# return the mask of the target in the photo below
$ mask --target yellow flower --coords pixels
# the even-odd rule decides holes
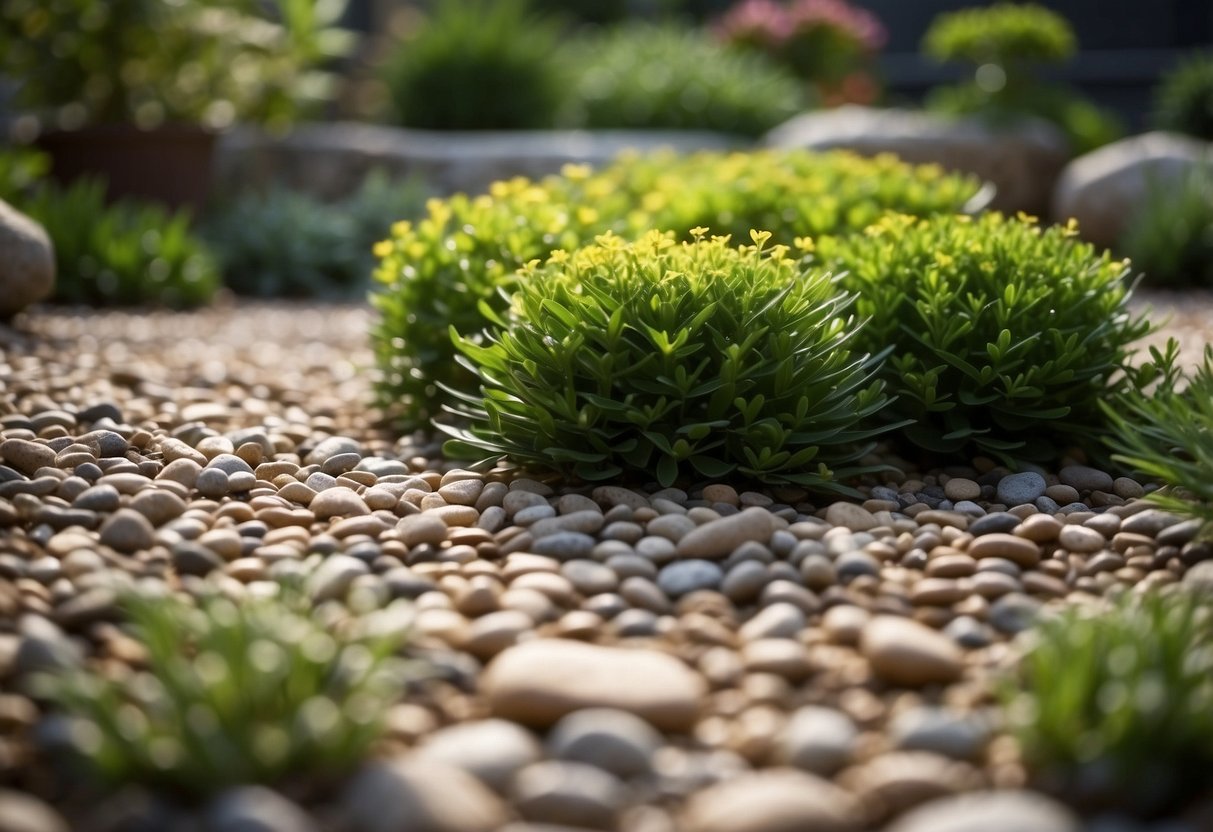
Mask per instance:
[[[769,231],[759,231],[751,228],[750,232],[750,236],[755,245],[758,250],[761,250],[766,243],[767,243],[773,234]]]
[[[1039,218],[1028,214],[1022,210],[1017,212],[1016,216],[1021,222],[1035,224],[1039,222]]]
[[[592,172],[592,168],[588,165],[584,164],[567,163],[561,169],[561,174],[568,179],[574,181],[582,181],[589,178]]]
[[[391,227],[391,233],[396,236],[404,236],[409,234],[412,229],[412,223],[406,219],[395,223]]]
[[[708,233],[709,229],[703,226],[697,226],[692,228],[691,228],[689,232],[691,236],[697,240],[701,238]]]
[[[938,265],[942,267],[946,267],[950,266],[955,262],[952,256],[944,252],[938,250],[934,252],[934,258]]]
[[[548,259],[548,264],[561,264],[566,262],[569,260],[569,256],[568,252],[562,249],[556,249],[550,252]]]
[[[816,247],[813,238],[809,236],[798,236],[794,238],[793,243],[795,248],[805,253],[812,253]]]
[[[1062,229],[1062,233],[1064,237],[1074,237],[1079,235],[1079,228],[1077,218],[1072,217],[1067,220],[1065,225]]]
[[[389,240],[382,240],[375,243],[373,250],[374,257],[383,258],[389,255],[393,249],[393,243]]]
[[[577,217],[578,221],[581,225],[588,226],[596,223],[599,219],[599,214],[597,210],[588,206],[580,206],[577,210]]]

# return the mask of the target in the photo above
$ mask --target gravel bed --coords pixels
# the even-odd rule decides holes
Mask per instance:
[[[1054,472],[1010,474],[989,462],[870,481],[864,502],[822,502],[797,489],[751,490],[721,481],[680,489],[616,485],[569,489],[499,471],[481,475],[446,463],[425,436],[396,438],[368,405],[371,371],[365,307],[238,303],[187,314],[42,310],[0,328],[0,826],[30,830],[217,829],[463,832],[619,829],[629,832],[773,832],[787,830],[1196,832],[1213,828],[1208,813],[1148,826],[1115,816],[1081,822],[1062,804],[1029,790],[1016,744],[1002,733],[990,680],[1013,654],[1015,637],[1039,614],[1110,593],[1187,582],[1211,586],[1209,545],[1193,542],[1195,528],[1140,501],[1148,485],[1069,461]],[[192,810],[129,791],[107,799],[101,810],[67,800],[40,752],[48,723],[24,683],[49,663],[135,661],[115,601],[127,585],[197,594],[214,587],[236,599],[299,573],[316,603],[346,603],[354,616],[410,598],[408,650],[438,672],[387,714],[388,732],[371,762],[319,798],[240,788]],[[1147,295],[1194,363],[1209,337],[1211,297]]]

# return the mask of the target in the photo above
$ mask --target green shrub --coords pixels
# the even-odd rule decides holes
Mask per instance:
[[[795,0],[789,5],[769,0],[742,0],[729,9],[716,26],[717,33],[725,42],[765,54],[789,68],[800,78],[810,83],[827,105],[835,106],[842,103],[870,104],[880,96],[880,88],[873,71],[874,58],[886,41],[887,34],[879,19],[869,11],[843,0]]]
[[[360,297],[368,289],[374,264],[373,245],[388,235],[392,221],[418,216],[424,201],[419,185],[393,183],[385,174],[371,174],[357,192],[341,202],[325,203],[312,197],[277,186],[262,193],[249,192],[211,212],[202,232],[217,254],[226,284],[239,294],[263,297]]]
[[[1208,141],[1213,141],[1213,53],[1193,55],[1165,76],[1155,94],[1155,109],[1154,120],[1159,129],[1189,134]]]
[[[175,598],[127,597],[124,604],[134,628],[133,634],[147,650],[147,668],[107,674],[82,669],[44,680],[46,694],[63,708],[71,721],[75,749],[88,771],[106,786],[134,783],[186,798],[206,798],[232,785],[253,783],[278,784],[289,778],[319,778],[338,775],[358,764],[378,734],[384,709],[392,702],[401,683],[393,639],[356,640],[337,637],[304,609],[303,602],[288,595],[287,599],[249,598],[238,603],[217,596],[197,605]]]
[[[1018,684],[1008,684],[1004,694],[1030,770],[1041,785],[1092,807],[1125,809],[1148,815],[1164,811],[1173,816],[1187,801],[1207,791],[1213,759],[1213,609],[1206,602],[1179,593],[1125,597],[1107,609],[1073,608],[1044,621],[1032,635],[1020,664]]]
[[[1124,251],[1143,272],[1147,285],[1175,287],[1196,286],[1213,287],[1213,171],[1201,169],[1174,186],[1152,188],[1130,225],[1123,242]]]
[[[525,0],[444,0],[411,38],[397,45],[382,69],[392,104],[391,118],[407,127],[444,130],[547,128],[553,125],[560,101],[561,81],[558,63],[553,59],[559,42],[556,26],[528,13]]]
[[[562,120],[571,126],[593,128],[688,129],[714,130],[751,136],[764,133],[806,108],[803,86],[793,75],[761,55],[729,49],[704,32],[672,24],[631,24],[576,38],[565,48],[565,58],[572,80]]]
[[[1213,537],[1213,347],[1207,347],[1203,364],[1198,368],[1182,391],[1178,389],[1177,345],[1171,341],[1165,354],[1154,350],[1153,368],[1161,368],[1161,381],[1151,394],[1129,393],[1104,404],[1106,416],[1116,429],[1107,442],[1117,454],[1114,458],[1148,477],[1161,481],[1168,487],[1150,494],[1149,498],[1167,510],[1203,521],[1202,534]]]
[[[476,304],[484,298],[500,312],[505,305],[496,288],[511,288],[515,269],[556,249],[573,250],[608,229],[630,240],[653,228],[684,233],[699,225],[742,239],[752,226],[772,230],[775,243],[792,244],[797,236],[847,232],[865,227],[890,209],[916,214],[959,210],[979,192],[980,182],[970,177],[944,175],[937,166],[909,166],[889,156],[866,160],[847,153],[815,154],[803,151],[747,153],[624,157],[596,174],[581,166],[569,166],[565,174],[535,183],[521,179],[495,184],[488,195],[431,201],[428,215],[417,223],[402,223],[377,251],[382,260],[375,274],[383,289],[372,298],[380,314],[372,335],[381,377],[376,386],[380,405],[406,428],[419,428],[438,412],[445,399],[436,382],[467,390],[472,376],[455,362],[448,325],[463,333],[475,333],[485,324]]]
[[[1073,227],[1043,229],[1029,221],[988,214],[976,219],[963,216],[887,217],[861,235],[819,242],[821,261],[843,272],[842,287],[859,295],[856,312],[872,320],[860,336],[858,348],[876,351],[890,344],[893,350],[884,370],[890,394],[897,397],[891,411],[916,422],[903,433],[911,443],[931,452],[981,452],[1009,460],[1054,460],[1067,445],[1097,442],[1104,423],[1098,403],[1127,384],[1113,379],[1128,357],[1130,344],[1149,330],[1148,324],[1127,311],[1128,290],[1122,282],[1128,265],[1073,239]]]
[[[1057,13],[1036,4],[998,3],[988,7],[968,9],[939,15],[927,30],[922,47],[926,55],[936,61],[969,63],[974,69],[972,81],[937,87],[927,97],[928,108],[955,115],[978,115],[998,124],[1012,123],[1024,117],[1037,117],[1053,123],[1067,136],[1072,154],[1081,154],[1121,137],[1123,128],[1117,118],[1064,85],[1043,82],[1036,76],[1039,65],[1062,62],[1073,55],[1078,44],[1068,21]]]
[[[16,202],[16,206],[43,225],[54,243],[56,263],[56,284],[52,302],[87,304],[149,304],[176,307],[195,306],[209,302],[219,285],[218,271],[211,253],[191,231],[187,212],[170,213],[156,204],[124,200],[106,206],[104,182],[84,179],[63,189],[46,183]]]
[[[1065,17],[1045,7],[1035,4],[997,3],[986,7],[972,8],[938,15],[932,22],[923,40],[923,48],[927,55],[939,61],[963,61],[977,65],[992,64],[1004,67],[1021,64],[1063,61],[1072,56],[1078,46],[1072,29]]]
[[[507,314],[499,316],[480,344],[451,332],[480,382],[480,394],[464,393],[459,412],[473,421],[471,429],[446,428],[456,439],[445,447],[452,456],[509,457],[519,463],[562,470],[587,480],[602,480],[625,472],[655,477],[665,487],[683,475],[716,478],[737,472],[767,482],[791,482],[824,490],[841,490],[838,481],[870,448],[858,443],[872,434],[857,430],[857,422],[884,407],[885,400],[867,357],[853,354],[849,347],[858,325],[845,313],[852,299],[837,292],[832,278],[824,272],[801,270],[783,245],[762,251],[770,232],[750,232],[756,245],[731,248],[724,237],[703,240],[706,229],[693,229],[694,241],[678,244],[671,233],[652,232],[631,245],[610,234],[573,253],[554,251],[545,266],[526,269]]]

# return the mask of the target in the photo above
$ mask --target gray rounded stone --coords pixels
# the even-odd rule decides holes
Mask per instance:
[[[546,761],[533,764],[520,772],[515,779],[512,791],[512,805],[525,819],[540,823],[608,830],[617,828],[619,817],[627,801],[627,789],[619,779],[601,768],[580,763],[559,761]]]
[[[663,745],[663,737],[644,720],[628,712],[615,709],[591,708],[578,711],[563,718],[554,726],[547,739],[547,745],[550,755],[558,759],[594,765],[624,779],[651,772],[652,755]]]
[[[997,501],[1008,506],[1014,506],[1033,503],[1044,494],[1046,487],[1045,479],[1038,473],[1029,471],[1003,477],[998,483],[996,493]]]
[[[539,742],[531,732],[512,722],[500,719],[486,719],[445,727],[427,736],[416,752],[416,760],[433,761],[455,766],[475,776],[487,785],[499,792],[505,791],[518,771],[541,758],[541,748]]]
[[[781,761],[797,768],[828,778],[850,763],[855,752],[859,731],[852,719],[842,712],[832,708],[810,705],[795,711],[778,738],[777,753]]]
[[[704,589],[714,589],[719,586],[724,576],[722,568],[714,562],[700,559],[690,559],[671,563],[662,568],[658,574],[657,585],[666,595],[676,598],[694,591]]]
[[[253,785],[234,788],[220,794],[210,805],[205,818],[206,832],[316,832],[319,828],[302,808],[277,792],[266,787]]]
[[[974,760],[979,758],[991,736],[990,726],[986,720],[975,714],[959,712],[948,708],[924,705],[908,709],[897,714],[889,723],[888,732],[895,747],[900,750],[913,751],[926,751],[961,760]]]

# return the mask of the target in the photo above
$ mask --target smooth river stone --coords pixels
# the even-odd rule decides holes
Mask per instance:
[[[613,708],[635,714],[665,731],[687,731],[694,725],[706,687],[705,681],[675,657],[655,651],[613,648],[557,639],[535,639],[505,650],[488,665],[481,679],[481,688],[494,715],[536,727],[549,727],[571,712],[590,707]]]
[[[770,768],[731,778],[694,794],[687,803],[680,827],[688,832],[828,832],[849,832],[863,828],[860,804],[853,795],[824,779],[808,773],[786,768]]]
[[[677,555],[683,558],[717,558],[726,556],[743,543],[751,541],[764,543],[769,540],[773,530],[771,514],[763,508],[752,507],[735,514],[710,521],[692,530],[677,542]]]
[[[860,649],[878,676],[893,684],[914,687],[935,683],[950,683],[960,678],[964,668],[963,652],[950,638],[916,621],[902,617],[885,615],[875,617],[864,626],[860,641]]]
[[[1041,553],[1037,544],[1032,541],[1012,534],[1002,533],[993,533],[976,538],[968,545],[967,553],[976,560],[987,558],[1001,558],[1012,561],[1024,569],[1036,566],[1041,558]]]

